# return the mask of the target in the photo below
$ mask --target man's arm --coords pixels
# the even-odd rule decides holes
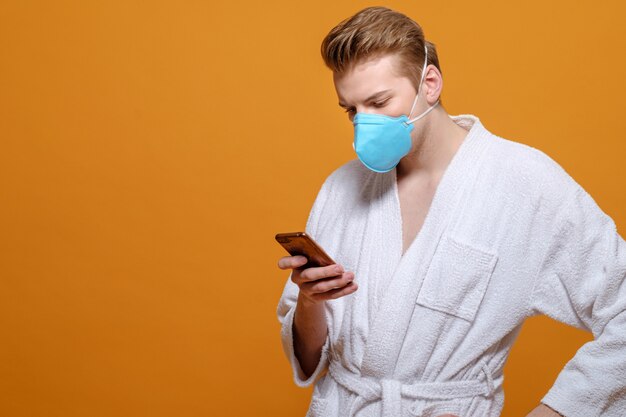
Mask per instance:
[[[548,392],[540,402],[567,417],[626,417],[626,242],[618,233],[614,221],[600,209],[593,199],[580,185],[576,184],[563,198],[563,203],[554,219],[552,229],[546,234],[547,250],[543,261],[538,270],[529,307],[529,315],[542,314],[569,325],[592,332],[595,339],[584,344],[564,367]]]

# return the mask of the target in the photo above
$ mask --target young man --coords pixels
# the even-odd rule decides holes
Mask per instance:
[[[492,135],[475,115],[448,116],[440,101],[443,82],[434,45],[426,41],[419,25],[400,13],[377,6],[361,11],[333,28],[322,43],[322,56],[332,72],[339,101],[354,124],[354,147],[358,157],[335,170],[322,185],[306,224],[306,230],[340,265],[303,269],[307,258],[290,256],[279,259],[279,268],[292,269],[278,306],[283,346],[292,366],[296,384],[304,387],[316,382],[308,416],[442,416],[481,417],[499,416],[503,405],[503,365],[525,318],[540,313],[593,333],[596,339],[584,345],[563,369],[551,389],[529,416],[626,416],[626,243],[618,234],[614,223],[557,163],[537,149]]]

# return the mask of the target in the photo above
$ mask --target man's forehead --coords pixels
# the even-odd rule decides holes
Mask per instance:
[[[384,55],[359,62],[347,70],[341,73],[333,72],[333,79],[339,100],[341,105],[351,100],[360,101],[366,100],[376,93],[380,93],[384,91],[392,90],[399,81],[400,76],[394,71],[393,65],[396,58],[395,55]]]

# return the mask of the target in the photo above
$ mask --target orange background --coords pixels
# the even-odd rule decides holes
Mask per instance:
[[[312,390],[296,388],[281,348],[275,309],[287,275],[275,265],[284,252],[273,240],[274,233],[303,229],[312,202],[325,176],[353,157],[351,124],[337,104],[330,71],[323,66],[318,50],[323,36],[340,20],[373,3],[361,1],[266,2],[168,1],[3,1],[0,5],[0,416],[6,416],[289,416],[304,415]],[[619,2],[530,1],[517,3],[481,0],[440,2],[389,1],[384,4],[408,14],[423,26],[427,38],[438,46],[445,83],[443,97],[449,114],[474,113],[494,134],[538,147],[560,163],[616,222],[623,236],[626,225],[626,179],[621,166],[625,153],[622,112],[626,91],[624,6]],[[543,318],[532,318],[524,327],[505,370],[506,416],[519,416],[533,408],[551,385],[561,367],[591,335]]]

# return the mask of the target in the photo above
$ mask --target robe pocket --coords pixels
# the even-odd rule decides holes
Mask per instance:
[[[436,250],[417,298],[416,302],[424,307],[450,314],[468,321],[472,322],[482,301],[498,257],[495,252],[466,243],[448,234],[442,240]]]

